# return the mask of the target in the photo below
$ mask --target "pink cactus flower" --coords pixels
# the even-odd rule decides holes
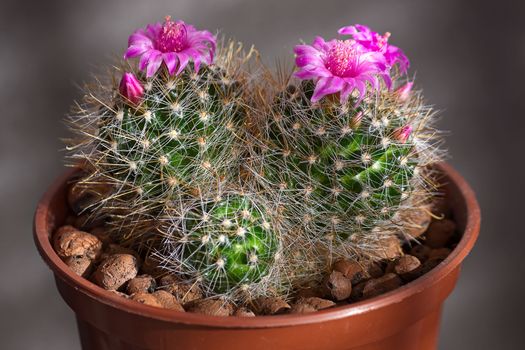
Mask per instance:
[[[142,85],[135,76],[131,73],[124,73],[119,86],[119,90],[121,95],[130,102],[134,105],[139,104],[142,99],[144,95],[144,89]]]
[[[313,79],[316,85],[311,101],[316,102],[326,95],[340,93],[340,102],[345,103],[353,92],[358,91],[357,105],[367,93],[367,82],[376,91],[380,89],[380,77],[389,88],[391,83],[384,56],[380,53],[367,50],[354,40],[333,40],[326,42],[322,37],[317,37],[311,45],[297,45],[294,49],[296,56],[296,63],[299,68],[295,75],[299,78],[305,80]]]
[[[401,49],[395,46],[388,44],[388,40],[391,34],[388,32],[383,35],[373,31],[367,26],[357,24],[353,26],[347,26],[339,29],[338,33],[344,35],[351,35],[353,39],[358,42],[370,51],[383,53],[387,64],[391,67],[398,64],[401,72],[405,74],[409,66],[409,61],[408,59]]]
[[[124,56],[125,59],[140,56],[139,67],[142,70],[146,69],[146,77],[152,77],[164,61],[166,65],[170,75],[179,75],[192,59],[196,73],[197,73],[202,63],[209,65],[213,63],[214,56],[216,48],[216,37],[206,30],[200,31],[180,20],[175,22],[168,16],[163,24],[159,23],[148,25],[145,29],[141,28],[137,30],[129,37],[128,44],[128,48]]]
[[[403,102],[407,101],[410,97],[413,86],[413,82],[407,82],[407,83],[403,85],[396,90],[396,94],[398,95],[399,100]]]

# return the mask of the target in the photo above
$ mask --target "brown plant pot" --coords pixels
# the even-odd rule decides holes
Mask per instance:
[[[454,219],[463,235],[455,250],[439,265],[423,276],[393,291],[371,299],[310,314],[296,315],[261,316],[250,318],[208,316],[199,314],[178,312],[147,306],[106,291],[85,279],[76,275],[56,254],[50,242],[52,232],[63,223],[68,213],[66,194],[67,182],[75,170],[68,171],[57,180],[44,196],[38,205],[34,224],[34,240],[42,257],[53,271],[57,287],[63,298],[76,314],[83,350],[124,349],[128,350],[163,349],[251,349],[302,349],[350,349],[369,350],[384,349],[423,350],[436,348],[442,307],[444,301],[452,291],[458,278],[461,263],[472,248],[478,236],[480,224],[480,212],[474,193],[462,177],[447,164],[441,164],[437,166],[443,173],[444,191]]]

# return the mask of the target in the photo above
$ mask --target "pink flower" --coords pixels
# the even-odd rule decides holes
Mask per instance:
[[[398,95],[399,100],[403,102],[408,100],[410,96],[413,85],[413,82],[407,82],[407,83],[403,85],[396,90],[396,94]]]
[[[144,29],[142,28],[137,30],[129,37],[128,44],[128,48],[124,56],[125,59],[140,56],[139,68],[142,70],[146,69],[146,77],[152,77],[164,61],[170,74],[179,75],[188,64],[191,59],[194,63],[194,68],[197,73],[202,62],[208,65],[212,64],[216,47],[216,38],[208,31],[198,31],[192,26],[186,24],[182,21],[173,22],[168,15],[164,24],[158,23],[149,25]]]
[[[326,42],[322,37],[317,37],[311,45],[297,45],[294,49],[296,56],[296,63],[299,69],[295,74],[298,78],[305,80],[311,79],[315,81],[316,85],[311,101],[316,102],[328,94],[340,93],[340,102],[346,102],[353,91],[357,91],[358,95],[357,105],[367,93],[367,82],[376,91],[380,89],[380,77],[389,88],[391,83],[384,56],[377,52],[370,52],[354,40],[333,40]]]
[[[388,40],[391,34],[388,32],[383,35],[373,31],[367,26],[357,24],[354,26],[347,26],[339,29],[338,33],[344,35],[351,35],[353,38],[367,49],[374,52],[379,52],[383,54],[387,63],[391,67],[398,63],[402,73],[406,73],[409,66],[409,60],[400,48],[388,44]]]
[[[119,86],[119,90],[121,95],[130,102],[135,105],[139,104],[139,103],[142,98],[144,94],[144,89],[142,85],[135,76],[131,73],[124,73]]]

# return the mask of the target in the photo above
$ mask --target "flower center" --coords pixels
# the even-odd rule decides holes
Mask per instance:
[[[178,23],[171,21],[171,17],[167,16],[157,41],[158,50],[162,52],[178,52],[185,48],[186,44],[187,34],[186,26],[182,23]]]
[[[333,74],[340,77],[347,77],[352,76],[358,64],[359,53],[356,48],[354,40],[336,40],[332,45],[325,59],[325,67]]]

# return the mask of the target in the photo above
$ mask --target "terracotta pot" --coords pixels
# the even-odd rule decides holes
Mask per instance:
[[[51,233],[63,223],[68,212],[66,201],[67,180],[72,176],[74,170],[67,172],[57,180],[40,201],[36,212],[34,226],[34,239],[40,253],[53,272],[59,292],[76,314],[83,350],[124,349],[128,350],[163,349],[251,349],[302,349],[357,349],[362,350],[389,349],[387,350],[436,349],[441,311],[444,301],[453,289],[458,278],[461,262],[472,248],[479,233],[480,211],[473,192],[461,176],[446,163],[437,167],[443,171],[447,200],[459,229],[464,233],[456,249],[442,263],[420,278],[393,291],[365,301],[305,315],[285,315],[248,318],[230,317],[225,318],[189,313],[181,313],[148,306],[115,295],[74,274],[55,253],[50,242]]]

